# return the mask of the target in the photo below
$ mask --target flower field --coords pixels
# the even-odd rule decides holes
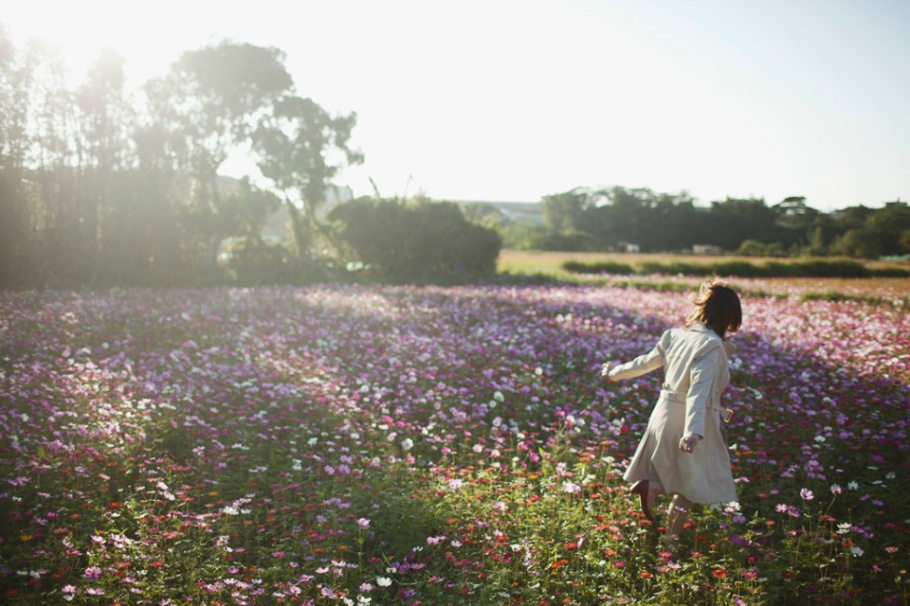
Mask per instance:
[[[601,363],[626,360],[649,349],[663,330],[680,322],[690,306],[686,294],[584,285],[447,288],[326,286],[289,288],[0,293],[0,592],[9,604],[636,604],[907,604],[910,599],[910,439],[910,311],[899,306],[747,296],[725,403],[736,411],[728,429],[740,502],[696,507],[676,554],[661,550],[662,500],[654,525],[645,520],[621,478],[658,393],[660,373],[615,385],[600,381]]]

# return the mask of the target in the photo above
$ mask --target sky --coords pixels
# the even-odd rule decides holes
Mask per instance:
[[[33,37],[58,46],[77,83],[104,48],[112,48],[125,58],[129,87],[164,74],[182,52],[229,40],[281,49],[299,95],[310,97],[331,113],[357,113],[353,144],[365,154],[365,164],[345,170],[336,181],[362,195],[404,196],[422,193],[434,199],[530,202],[575,188],[644,187],[662,193],[688,193],[701,204],[733,198],[762,198],[771,206],[790,196],[805,196],[808,205],[826,212],[859,204],[874,207],[910,196],[910,4],[907,0],[423,0],[218,0],[79,0],[0,0],[0,18],[18,49]],[[236,176],[255,170],[242,158],[235,158],[225,171]]]

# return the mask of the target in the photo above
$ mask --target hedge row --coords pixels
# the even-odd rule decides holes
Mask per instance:
[[[879,268],[870,268],[858,262],[848,260],[826,261],[805,261],[752,263],[747,261],[720,261],[711,263],[663,262],[648,261],[630,264],[609,261],[595,262],[565,261],[561,267],[568,272],[584,274],[645,275],[655,274],[664,275],[720,276],[766,278],[777,277],[827,277],[850,278],[891,277],[910,277],[910,270],[895,267]]]

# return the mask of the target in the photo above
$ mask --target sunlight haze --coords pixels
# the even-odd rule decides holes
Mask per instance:
[[[688,192],[702,204],[730,197],[759,197],[772,206],[788,196],[806,196],[808,205],[824,210],[910,199],[910,68],[910,3],[903,0],[768,2],[676,1],[466,1],[454,2],[353,0],[237,3],[163,0],[157,3],[91,0],[71,2],[0,0],[0,20],[19,49],[32,37],[58,45],[76,83],[103,49],[111,46],[124,57],[131,89],[165,72],[181,53],[226,39],[282,49],[299,94],[311,97],[329,111],[359,114],[353,142],[367,156],[364,165],[346,171],[337,182],[350,185],[357,196],[371,194],[371,178],[383,196],[423,194],[445,200],[532,201],[577,187],[647,187],[659,192]],[[256,171],[240,159],[234,159],[232,172]]]

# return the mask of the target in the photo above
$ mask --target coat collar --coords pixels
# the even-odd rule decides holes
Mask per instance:
[[[722,339],[715,331],[707,326],[704,322],[696,321],[691,324],[689,328],[694,331],[706,333],[715,338],[721,342],[728,357],[734,353],[736,349],[735,345]]]

